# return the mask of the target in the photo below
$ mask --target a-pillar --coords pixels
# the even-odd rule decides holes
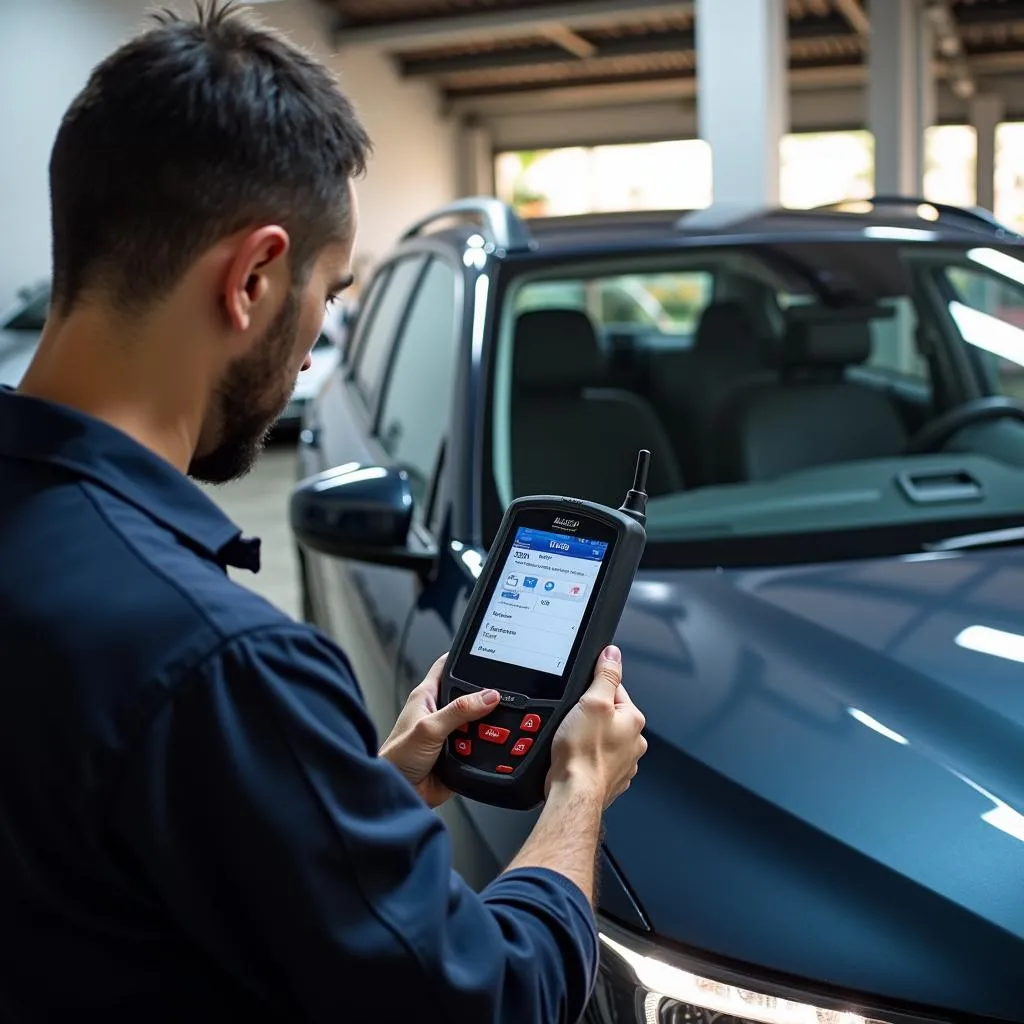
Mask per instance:
[[[712,157],[712,192],[715,203],[779,204],[780,142],[788,127],[788,80],[787,5],[783,0],[696,0],[696,30],[698,127],[700,136],[711,145]]]
[[[990,211],[995,209],[995,174],[996,132],[1005,115],[1005,105],[1001,96],[990,94],[977,94],[970,102],[970,121],[976,132],[977,145],[976,156],[976,204]]]
[[[925,131],[935,120],[936,90],[933,55],[934,36],[920,0],[870,0],[869,11],[871,21],[868,92],[868,125],[874,136],[875,156],[875,194],[880,195],[903,195],[917,197],[922,196],[925,166]]]

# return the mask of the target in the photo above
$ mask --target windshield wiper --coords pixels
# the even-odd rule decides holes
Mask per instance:
[[[926,551],[937,552],[1005,547],[1024,544],[1024,526],[957,536],[922,545]]]

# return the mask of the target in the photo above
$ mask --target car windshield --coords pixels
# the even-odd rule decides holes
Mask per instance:
[[[727,565],[922,551],[938,539],[1024,521],[1024,419],[1008,401],[982,401],[996,395],[1024,401],[1024,246],[978,247],[887,240],[705,248],[536,269],[525,259],[502,286],[490,391],[489,459],[494,518],[515,496],[555,492],[618,506],[629,484],[637,449],[650,448],[648,564]]]

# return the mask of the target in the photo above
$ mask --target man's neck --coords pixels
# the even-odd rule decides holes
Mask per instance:
[[[201,418],[197,391],[191,392],[182,377],[187,361],[182,352],[170,367],[161,359],[158,338],[151,347],[148,338],[130,335],[123,325],[113,323],[91,310],[46,326],[35,356],[18,388],[20,393],[65,405],[111,424],[185,473],[195,450]]]

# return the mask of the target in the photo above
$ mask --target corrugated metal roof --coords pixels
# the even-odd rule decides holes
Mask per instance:
[[[560,31],[551,23],[550,10],[573,11],[570,0],[325,0],[339,12],[339,39],[349,32],[386,27],[390,34],[385,44],[405,74],[434,80],[449,97],[533,90],[547,86],[615,83],[691,76],[695,69],[693,4],[636,6],[625,0],[613,17],[575,19],[571,27]],[[825,69],[859,63],[866,59],[868,42],[856,29],[849,16],[849,4],[836,0],[788,0],[790,61],[793,67]],[[1024,0],[949,0],[967,58],[999,52],[1020,53],[1024,69]],[[464,24],[482,25],[481,16],[515,16],[505,31],[450,31]],[[856,0],[864,14],[870,14],[863,0]],[[587,0],[579,0],[579,10],[587,9]]]

